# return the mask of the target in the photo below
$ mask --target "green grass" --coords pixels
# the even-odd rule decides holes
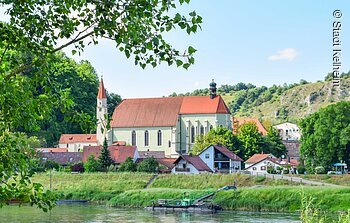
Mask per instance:
[[[201,174],[199,175],[162,175],[158,176],[150,186],[152,188],[166,188],[189,189],[217,189],[227,185],[233,185],[235,180],[237,187],[249,187],[254,186],[258,184],[268,186],[291,185],[298,185],[300,184],[283,180],[276,180],[268,179],[264,177],[254,177],[246,175],[228,174]]]
[[[346,211],[350,209],[350,188],[342,188],[314,187],[273,187],[269,188],[243,188],[236,191],[222,191],[218,192],[213,200],[226,209],[235,210],[262,211],[273,211],[277,212],[286,211],[296,211],[301,209],[301,195],[302,193],[313,198],[313,202],[318,205],[321,210],[333,212],[340,211]]]
[[[238,191],[220,191],[215,195],[214,200],[225,209],[232,210],[267,211],[293,211],[300,210],[301,200],[301,191],[303,190],[305,194],[313,197],[321,209],[333,212],[338,211],[347,211],[350,207],[350,188],[307,187],[297,186],[288,181],[280,180],[273,180],[262,177],[253,177],[246,175],[224,174],[177,175],[159,175],[153,182],[148,189],[144,189],[147,183],[152,177],[152,174],[134,173],[107,173],[81,174],[59,173],[55,172],[52,177],[53,191],[60,195],[60,199],[86,199],[94,202],[98,202],[118,207],[144,207],[150,205],[160,199],[181,199],[184,192],[189,192],[191,197],[195,198],[216,190],[221,187],[233,184],[235,179],[238,187]],[[50,177],[48,173],[34,175],[32,181],[41,183],[47,188],[49,188]]]
[[[298,176],[301,177],[305,179],[317,181],[334,184],[346,186],[350,186],[350,175],[329,175],[325,174],[317,175],[313,175],[309,174],[311,175],[302,175]]]
[[[88,199],[94,201],[105,201],[110,199],[116,195],[127,190],[140,189],[144,188],[152,176],[152,174],[136,173],[88,173],[81,174],[59,173],[55,172],[52,176],[52,190],[58,194],[60,194],[61,199]],[[50,188],[50,177],[49,173],[44,173],[40,174],[36,174],[32,179],[33,182],[37,182],[43,184],[45,188]]]

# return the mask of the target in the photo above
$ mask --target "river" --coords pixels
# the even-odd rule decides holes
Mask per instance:
[[[141,209],[129,209],[111,208],[98,205],[60,204],[53,209],[50,213],[45,213],[35,207],[25,206],[20,207],[16,206],[5,206],[0,209],[0,222],[9,223],[50,222],[105,222],[121,222],[125,223],[144,222],[168,223],[189,222],[194,222],[199,223],[203,222],[210,223],[222,222],[267,223],[299,223],[299,216],[295,214],[267,213],[245,212],[222,211],[215,214],[206,214],[182,212],[166,212],[154,212]]]

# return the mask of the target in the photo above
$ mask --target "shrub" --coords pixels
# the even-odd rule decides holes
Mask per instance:
[[[71,166],[71,171],[74,172],[84,172],[84,164],[81,162],[77,163],[76,163]]]
[[[256,178],[255,176],[255,181],[256,183],[260,183],[264,181],[265,181],[266,178],[263,176],[257,176]]]
[[[133,160],[129,157],[125,160],[126,161],[122,163],[118,169],[119,171],[134,172],[137,170],[137,164],[133,162]]]
[[[100,170],[100,165],[97,159],[96,161],[94,155],[91,154],[88,158],[86,163],[84,163],[84,167],[85,171],[90,172],[96,172]]]
[[[304,174],[306,170],[305,166],[303,165],[299,165],[298,164],[297,169],[298,174]]]
[[[138,165],[137,170],[139,172],[143,172],[154,173],[158,172],[159,165],[157,161],[154,157],[150,157],[145,159]]]
[[[325,174],[325,168],[322,166],[317,166],[315,169],[315,173],[318,174]]]
[[[267,169],[267,173],[272,174],[276,174],[277,173],[274,167],[270,166],[268,166]]]

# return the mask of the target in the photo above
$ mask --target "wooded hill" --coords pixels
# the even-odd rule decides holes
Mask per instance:
[[[341,101],[350,101],[350,71],[347,73],[343,73],[341,77],[341,83],[340,87],[333,87],[331,73],[325,77],[325,81],[319,81],[312,83],[302,80],[298,83],[288,85],[286,84],[280,86],[274,85],[271,87],[260,86],[259,88],[252,84],[237,83],[236,85],[223,85],[218,88],[218,92],[223,98],[230,109],[232,115],[242,117],[256,117],[263,121],[263,124],[268,127],[270,125],[280,123],[285,121],[296,122],[301,118],[317,111],[321,108],[333,103]],[[174,93],[169,96],[184,95],[209,95],[209,88],[196,90],[185,94],[178,94]]]

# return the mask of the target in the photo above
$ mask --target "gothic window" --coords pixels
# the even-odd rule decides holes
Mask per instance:
[[[204,128],[201,124],[200,129],[200,134],[203,135],[204,133]]]
[[[195,129],[193,125],[191,128],[191,143],[194,143],[195,141]]]
[[[169,139],[168,144],[169,149],[171,146],[171,141]]]
[[[162,134],[161,130],[158,130],[157,136],[158,135],[157,145],[160,146],[162,145]]]
[[[145,146],[149,146],[149,133],[147,129],[145,132]]]
[[[136,146],[136,133],[134,129],[132,132],[132,146]]]

